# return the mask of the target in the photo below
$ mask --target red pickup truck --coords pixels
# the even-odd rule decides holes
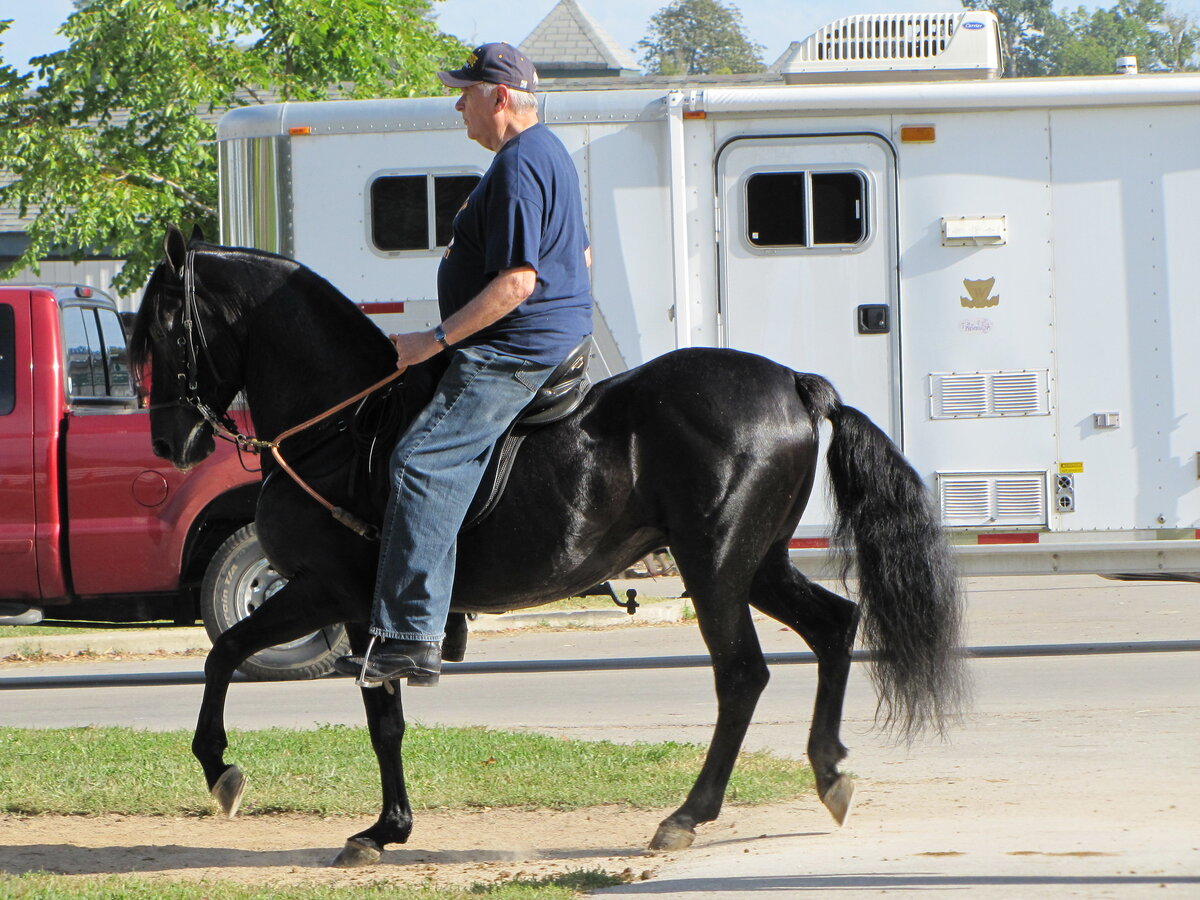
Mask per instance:
[[[167,619],[187,625],[201,618],[212,636],[227,628],[284,583],[259,551],[252,523],[260,482],[254,457],[244,467],[233,445],[221,444],[217,452],[187,474],[152,455],[148,416],[128,367],[125,332],[114,301],[92,288],[73,286],[0,287],[0,624],[27,624],[45,620],[80,622],[135,622]],[[254,678],[311,678],[329,671],[343,636],[338,628],[256,654],[241,668]]]

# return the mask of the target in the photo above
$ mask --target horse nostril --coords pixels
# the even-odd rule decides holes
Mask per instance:
[[[171,459],[171,448],[168,441],[161,439],[152,439],[152,446],[153,452],[158,458]]]

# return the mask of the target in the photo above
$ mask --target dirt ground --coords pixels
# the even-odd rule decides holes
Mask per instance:
[[[388,883],[464,886],[521,877],[536,878],[582,869],[600,869],[631,881],[646,879],[677,854],[654,854],[644,848],[667,810],[633,810],[623,807],[601,807],[568,812],[527,810],[420,811],[409,845],[391,847],[377,865],[351,870],[329,868],[347,836],[370,825],[370,819],[277,815],[223,818],[0,816],[0,871],[16,874],[38,870],[71,875],[141,874],[180,880],[342,886]],[[704,827],[697,844],[743,839],[793,830],[798,803],[751,807],[728,807],[720,821]]]

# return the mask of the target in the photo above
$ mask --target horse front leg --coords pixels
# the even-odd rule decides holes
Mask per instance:
[[[854,790],[853,779],[839,771],[838,765],[848,753],[840,738],[843,709],[860,611],[856,604],[808,580],[791,565],[785,548],[780,548],[764,564],[755,579],[751,602],[756,608],[796,631],[811,648],[818,661],[818,680],[807,753],[815,778],[819,797],[839,825],[843,824],[851,808]]]
[[[239,768],[223,761],[228,744],[224,720],[224,707],[230,681],[237,666],[251,655],[265,648],[297,639],[319,629],[339,622],[344,615],[311,580],[300,574],[268,599],[248,617],[236,623],[216,639],[205,661],[205,686],[191,750],[202,767],[210,793],[226,816],[232,819],[238,811],[245,785],[245,777]]]
[[[712,657],[718,705],[716,727],[703,767],[683,805],[661,822],[650,844],[652,850],[683,850],[694,842],[696,825],[716,819],[721,809],[727,784],[759,697],[768,682],[769,674],[742,591],[721,592],[718,599],[705,591],[695,589],[689,581],[702,634]],[[720,604],[715,611],[709,607]]]
[[[386,845],[390,843],[405,843],[411,832],[413,820],[404,779],[402,757],[402,743],[406,727],[403,711],[399,683],[390,683],[382,687],[362,688],[362,694],[372,746],[379,765],[383,803],[379,818],[371,827],[350,837],[332,865],[341,868],[360,867],[378,862]],[[348,630],[354,654],[365,653],[367,635],[359,626]]]

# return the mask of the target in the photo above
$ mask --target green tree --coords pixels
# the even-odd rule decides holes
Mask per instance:
[[[1173,41],[1169,30],[1167,4],[1158,0],[1123,0],[1107,9],[1090,9],[1081,6],[1065,15],[1072,39],[1063,47],[1058,74],[1070,75],[1112,74],[1116,57],[1137,56],[1142,71],[1163,71],[1187,68],[1187,60],[1179,58],[1190,44],[1193,54],[1197,36],[1195,27],[1189,29],[1177,20],[1178,37]]]
[[[743,30],[741,13],[734,4],[725,5],[717,0],[675,0],[650,18],[647,37],[637,44],[645,51],[643,61],[650,73],[672,75],[719,74],[757,72],[765,67],[760,53],[764,47],[749,40]]]
[[[1068,38],[1066,25],[1054,11],[1051,0],[961,0],[966,9],[992,11],[999,21],[1005,64],[1005,75],[1012,77],[1039,76],[1053,74],[1059,49]]]
[[[3,39],[0,40],[0,103],[4,103],[28,89],[31,77],[20,75],[12,65],[3,62],[3,55],[2,51]],[[0,38],[10,28],[13,20],[9,19],[0,19]]]
[[[1197,51],[1200,46],[1200,29],[1187,17],[1171,13],[1169,5],[1161,0],[1121,0],[1111,8],[1079,7],[1059,14],[1052,9],[1052,0],[962,0],[966,8],[991,10],[999,19],[1007,61],[1007,76],[1112,74],[1117,57],[1137,55],[1142,71],[1184,71],[1197,69]]]
[[[465,48],[456,40],[440,33],[430,18],[429,0],[82,0],[60,30],[69,42],[68,49],[35,59],[37,87],[0,93],[6,128],[0,131],[0,168],[16,178],[0,190],[0,200],[33,217],[27,250],[7,269],[37,268],[37,260],[57,252],[80,260],[88,251],[109,253],[128,261],[114,286],[123,292],[138,288],[160,256],[161,237],[168,224],[196,223],[215,235],[217,184],[215,121],[229,107],[292,98],[322,98],[336,90],[346,96],[402,96],[443,92],[435,70],[459,59]]]

